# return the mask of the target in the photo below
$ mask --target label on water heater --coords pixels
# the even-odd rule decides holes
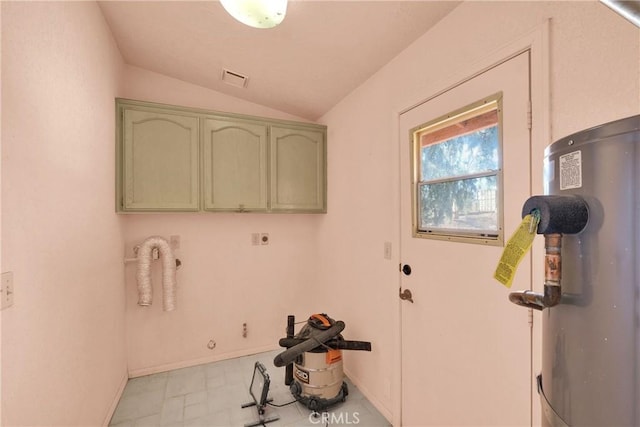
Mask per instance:
[[[582,166],[581,151],[578,150],[559,157],[560,190],[574,189],[582,187]]]

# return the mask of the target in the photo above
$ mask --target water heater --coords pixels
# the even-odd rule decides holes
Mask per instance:
[[[514,293],[509,297],[515,303],[542,311],[542,371],[538,379],[538,389],[543,407],[543,426],[640,426],[640,115],[615,121],[570,135],[550,145],[545,152],[545,195],[532,197],[523,206],[523,216],[536,208],[541,215],[538,233],[545,235],[545,274],[544,293],[527,291]]]

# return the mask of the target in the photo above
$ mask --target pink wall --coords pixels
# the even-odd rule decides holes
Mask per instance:
[[[107,420],[126,378],[122,219],[114,213],[114,98],[120,91],[123,62],[96,3],[78,2],[53,3],[2,2],[2,270],[14,272],[15,305],[2,312],[2,420],[4,425],[100,425]]]
[[[283,332],[287,314],[309,315],[308,288],[314,285],[317,231],[323,215],[188,214],[164,215],[115,215],[114,210],[114,97],[121,97],[291,120],[299,118],[124,64],[95,3],[62,3],[3,3],[2,9],[6,24],[3,28],[3,105],[2,234],[3,271],[14,271],[17,305],[3,312],[3,419],[6,425],[56,424],[61,425],[96,425],[107,420],[128,372],[134,375],[274,348]],[[132,247],[150,234],[181,235],[181,248],[177,253],[184,263],[178,274],[178,309],[170,314],[162,312],[158,303],[146,310],[136,305],[134,265],[123,267],[122,258],[132,255]],[[268,246],[251,246],[250,235],[255,232],[270,232],[271,242]],[[242,323],[248,323],[248,338],[242,338]],[[213,351],[206,346],[211,338],[218,344]]]
[[[328,177],[329,181],[329,211],[319,230],[319,280],[327,292],[317,293],[318,303],[327,307],[337,317],[346,321],[345,337],[372,340],[372,353],[349,352],[345,353],[345,369],[354,381],[384,414],[399,421],[397,362],[400,302],[398,298],[399,278],[399,185],[397,115],[402,110],[447,87],[442,85],[454,75],[471,70],[475,64],[551,18],[551,105],[543,106],[551,111],[551,135],[554,140],[581,129],[640,112],[640,87],[638,55],[640,48],[638,29],[597,2],[465,2],[331,110],[321,121],[329,127]],[[385,260],[383,254],[384,241],[393,243],[393,260]]]
[[[2,312],[2,418],[4,425],[95,425],[105,422],[128,372],[135,375],[273,348],[282,335],[287,313],[302,318],[320,310],[346,322],[345,338],[373,341],[372,353],[345,352],[346,370],[382,413],[397,418],[393,408],[398,324],[398,196],[397,137],[393,117],[411,101],[434,94],[451,73],[461,71],[552,17],[551,40],[552,138],[640,111],[637,29],[597,3],[465,2],[322,118],[328,124],[329,213],[325,215],[196,214],[118,215],[114,214],[114,96],[294,120],[292,116],[124,64],[95,3],[2,3],[2,21],[2,270],[15,272],[16,305]],[[150,234],[181,235],[181,247],[176,253],[184,263],[178,274],[178,310],[164,313],[158,303],[149,308],[137,307],[133,264],[123,267],[122,258],[132,256],[132,247]],[[269,232],[272,242],[267,246],[251,246],[251,234],[256,232]],[[393,242],[393,260],[383,259],[383,242]],[[160,294],[157,274],[154,279],[156,303]],[[205,347],[211,338],[218,344],[213,351]],[[249,336],[242,339],[242,326],[248,323]]]
[[[160,305],[161,285],[159,266],[155,266],[154,288],[155,302],[151,307],[137,307],[135,264],[126,266],[127,309],[126,313],[129,373],[134,376],[277,348],[278,339],[282,337],[288,313],[305,318],[308,314],[317,274],[317,230],[325,215],[195,213],[179,214],[123,215],[127,256],[133,256],[132,248],[150,235],[181,236],[181,248],[175,253],[184,263],[178,271],[177,311],[163,312]],[[124,96],[133,99],[283,119],[302,120],[293,116],[135,67],[126,67]],[[270,233],[270,245],[251,245],[251,233]],[[242,338],[242,323],[248,324],[248,337]],[[210,340],[216,341],[216,348],[211,350],[206,347]]]
[[[187,83],[183,81],[136,67],[128,65],[125,67],[124,84],[124,97],[132,99],[171,104],[224,112],[229,112],[296,121],[309,121],[299,117],[240,99],[196,85]]]
[[[2,55],[0,54],[0,154],[2,151],[2,119],[1,121],[2,113],[2,101],[1,103],[2,95]],[[0,402],[2,402],[2,386],[1,388],[2,380],[2,331],[2,316],[0,313]],[[0,242],[2,241],[2,199],[1,195],[2,173],[2,161],[0,161]],[[0,244],[0,272],[3,272],[2,265],[2,245]],[[2,9],[0,6],[0,28],[2,28]],[[0,426],[2,423],[2,406],[0,403]],[[2,35],[0,31],[0,52],[1,54],[1,47]]]
[[[184,262],[177,274],[177,310],[163,313],[161,305],[161,279],[158,273],[159,266],[154,267],[156,275],[152,277],[154,288],[154,304],[150,307],[138,307],[134,264],[127,266],[126,278],[127,292],[127,333],[129,372],[134,376],[277,348],[278,339],[283,336],[287,315],[308,316],[309,288],[313,286],[317,273],[315,264],[318,218],[307,215],[212,214],[177,214],[173,215],[132,215],[125,218],[127,250],[153,234],[165,236],[181,235],[181,246],[175,255]],[[270,245],[251,246],[252,232],[269,232]],[[242,337],[242,323],[248,323],[248,338]],[[206,346],[211,339],[218,345],[210,351]]]

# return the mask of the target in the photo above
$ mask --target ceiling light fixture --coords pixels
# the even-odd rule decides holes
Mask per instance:
[[[219,0],[226,11],[237,20],[246,25],[256,28],[271,28],[280,24],[283,20],[285,16],[287,7],[287,0]]]

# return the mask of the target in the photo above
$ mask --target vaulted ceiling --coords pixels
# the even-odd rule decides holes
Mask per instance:
[[[273,29],[256,29],[241,24],[228,15],[217,0],[207,1],[107,1],[99,3],[126,63],[311,120],[316,120],[455,8],[460,2],[444,1],[319,1],[304,0],[290,1],[285,21]],[[231,86],[221,79],[223,68],[248,77],[246,87]]]

